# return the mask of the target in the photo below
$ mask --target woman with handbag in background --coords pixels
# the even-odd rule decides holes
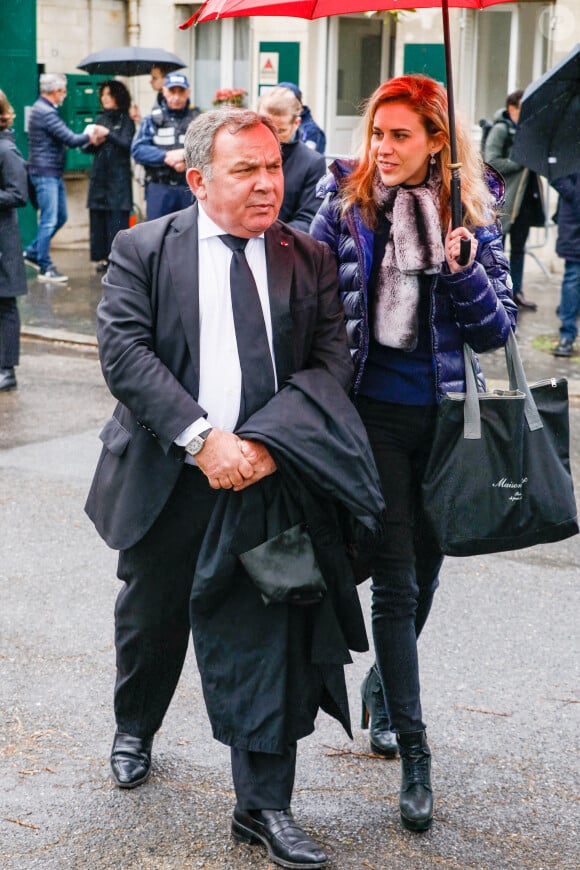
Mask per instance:
[[[125,85],[115,79],[100,83],[99,94],[103,112],[95,122],[109,131],[101,145],[95,146],[88,144],[82,150],[95,155],[90,175],[87,203],[90,217],[90,259],[96,263],[97,272],[106,270],[112,241],[119,230],[128,228],[133,199],[130,149],[135,129],[135,125],[129,114],[132,99]]]
[[[447,95],[443,86],[424,76],[410,75],[389,80],[369,98],[363,120],[364,141],[359,161],[335,160],[321,186],[325,199],[310,229],[313,236],[329,244],[337,259],[342,296],[355,366],[354,395],[373,449],[387,508],[385,542],[372,559],[372,621],[376,662],[362,684],[363,725],[371,714],[371,749],[388,756],[400,752],[402,771],[400,809],[403,826],[416,832],[429,828],[433,815],[430,758],[420,700],[417,639],[429,614],[443,558],[427,527],[421,509],[421,485],[434,433],[438,403],[447,392],[465,390],[463,343],[480,352],[504,346],[516,319],[517,309],[511,297],[511,281],[496,213],[503,191],[502,179],[492,171],[487,174],[467,132],[457,126],[458,158],[462,165],[464,227],[450,229],[450,158]],[[464,267],[456,263],[462,238],[471,241],[470,259]]]

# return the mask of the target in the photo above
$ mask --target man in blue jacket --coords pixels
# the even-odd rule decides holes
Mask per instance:
[[[38,280],[61,283],[68,281],[68,277],[57,270],[50,257],[50,241],[67,220],[66,192],[63,179],[66,148],[80,147],[90,142],[96,146],[101,144],[108,132],[107,128],[95,124],[90,134],[76,134],[67,127],[58,114],[57,109],[63,103],[67,93],[66,76],[59,74],[40,74],[40,95],[31,109],[28,124],[29,148],[28,170],[30,180],[35,192],[39,213],[38,234],[23,254],[28,262],[39,269]]]

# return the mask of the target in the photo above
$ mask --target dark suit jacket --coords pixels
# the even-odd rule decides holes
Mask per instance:
[[[206,412],[197,403],[199,384],[199,327],[197,209],[197,205],[119,233],[114,242],[98,311],[97,335],[104,378],[119,403],[100,435],[104,444],[85,508],[101,536],[114,549],[128,549],[145,535],[163,508],[181,472],[184,452],[172,443],[181,431]],[[309,236],[277,222],[266,232],[266,256],[277,375],[280,388],[288,376],[302,369],[321,367],[329,371],[346,390],[350,386],[352,371],[341,304],[338,297],[336,267],[329,249]]]

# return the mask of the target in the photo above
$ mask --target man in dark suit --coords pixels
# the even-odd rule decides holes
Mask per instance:
[[[116,731],[111,758],[112,774],[119,787],[134,788],[149,777],[153,737],[170,703],[182,669],[189,637],[188,605],[197,558],[220,489],[248,488],[277,469],[265,445],[234,434],[247,406],[250,375],[271,371],[270,395],[294,372],[316,368],[327,370],[346,391],[352,375],[333,257],[325,245],[276,221],[283,197],[282,161],[276,132],[269,122],[251,111],[221,108],[201,115],[190,125],[185,142],[187,180],[197,200],[190,208],[117,234],[98,312],[98,337],[103,374],[119,405],[100,435],[104,445],[85,508],[102,536],[119,554],[118,577],[124,581],[115,608],[117,675],[115,690]],[[298,868],[322,867],[327,855],[295,824],[289,809],[294,779],[295,747],[286,754],[238,752],[233,770],[237,801],[235,821],[237,838],[265,844],[274,862]],[[246,254],[258,294],[267,344],[255,372],[249,372],[234,308],[243,281],[234,270],[232,252],[221,237],[227,234],[247,241]]]

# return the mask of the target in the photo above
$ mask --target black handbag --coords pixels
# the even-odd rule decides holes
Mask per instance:
[[[434,439],[422,486],[423,508],[442,554],[463,556],[519,549],[542,543],[560,541],[579,532],[569,456],[568,388],[566,378],[552,378],[528,386],[513,332],[505,348],[510,389],[477,393],[474,352],[465,344],[466,393],[448,393],[439,406]]]
[[[303,606],[319,603],[323,599],[327,588],[316,559],[311,538],[306,525],[299,523],[248,551],[237,555],[245,569],[259,590],[265,605],[285,603]]]

